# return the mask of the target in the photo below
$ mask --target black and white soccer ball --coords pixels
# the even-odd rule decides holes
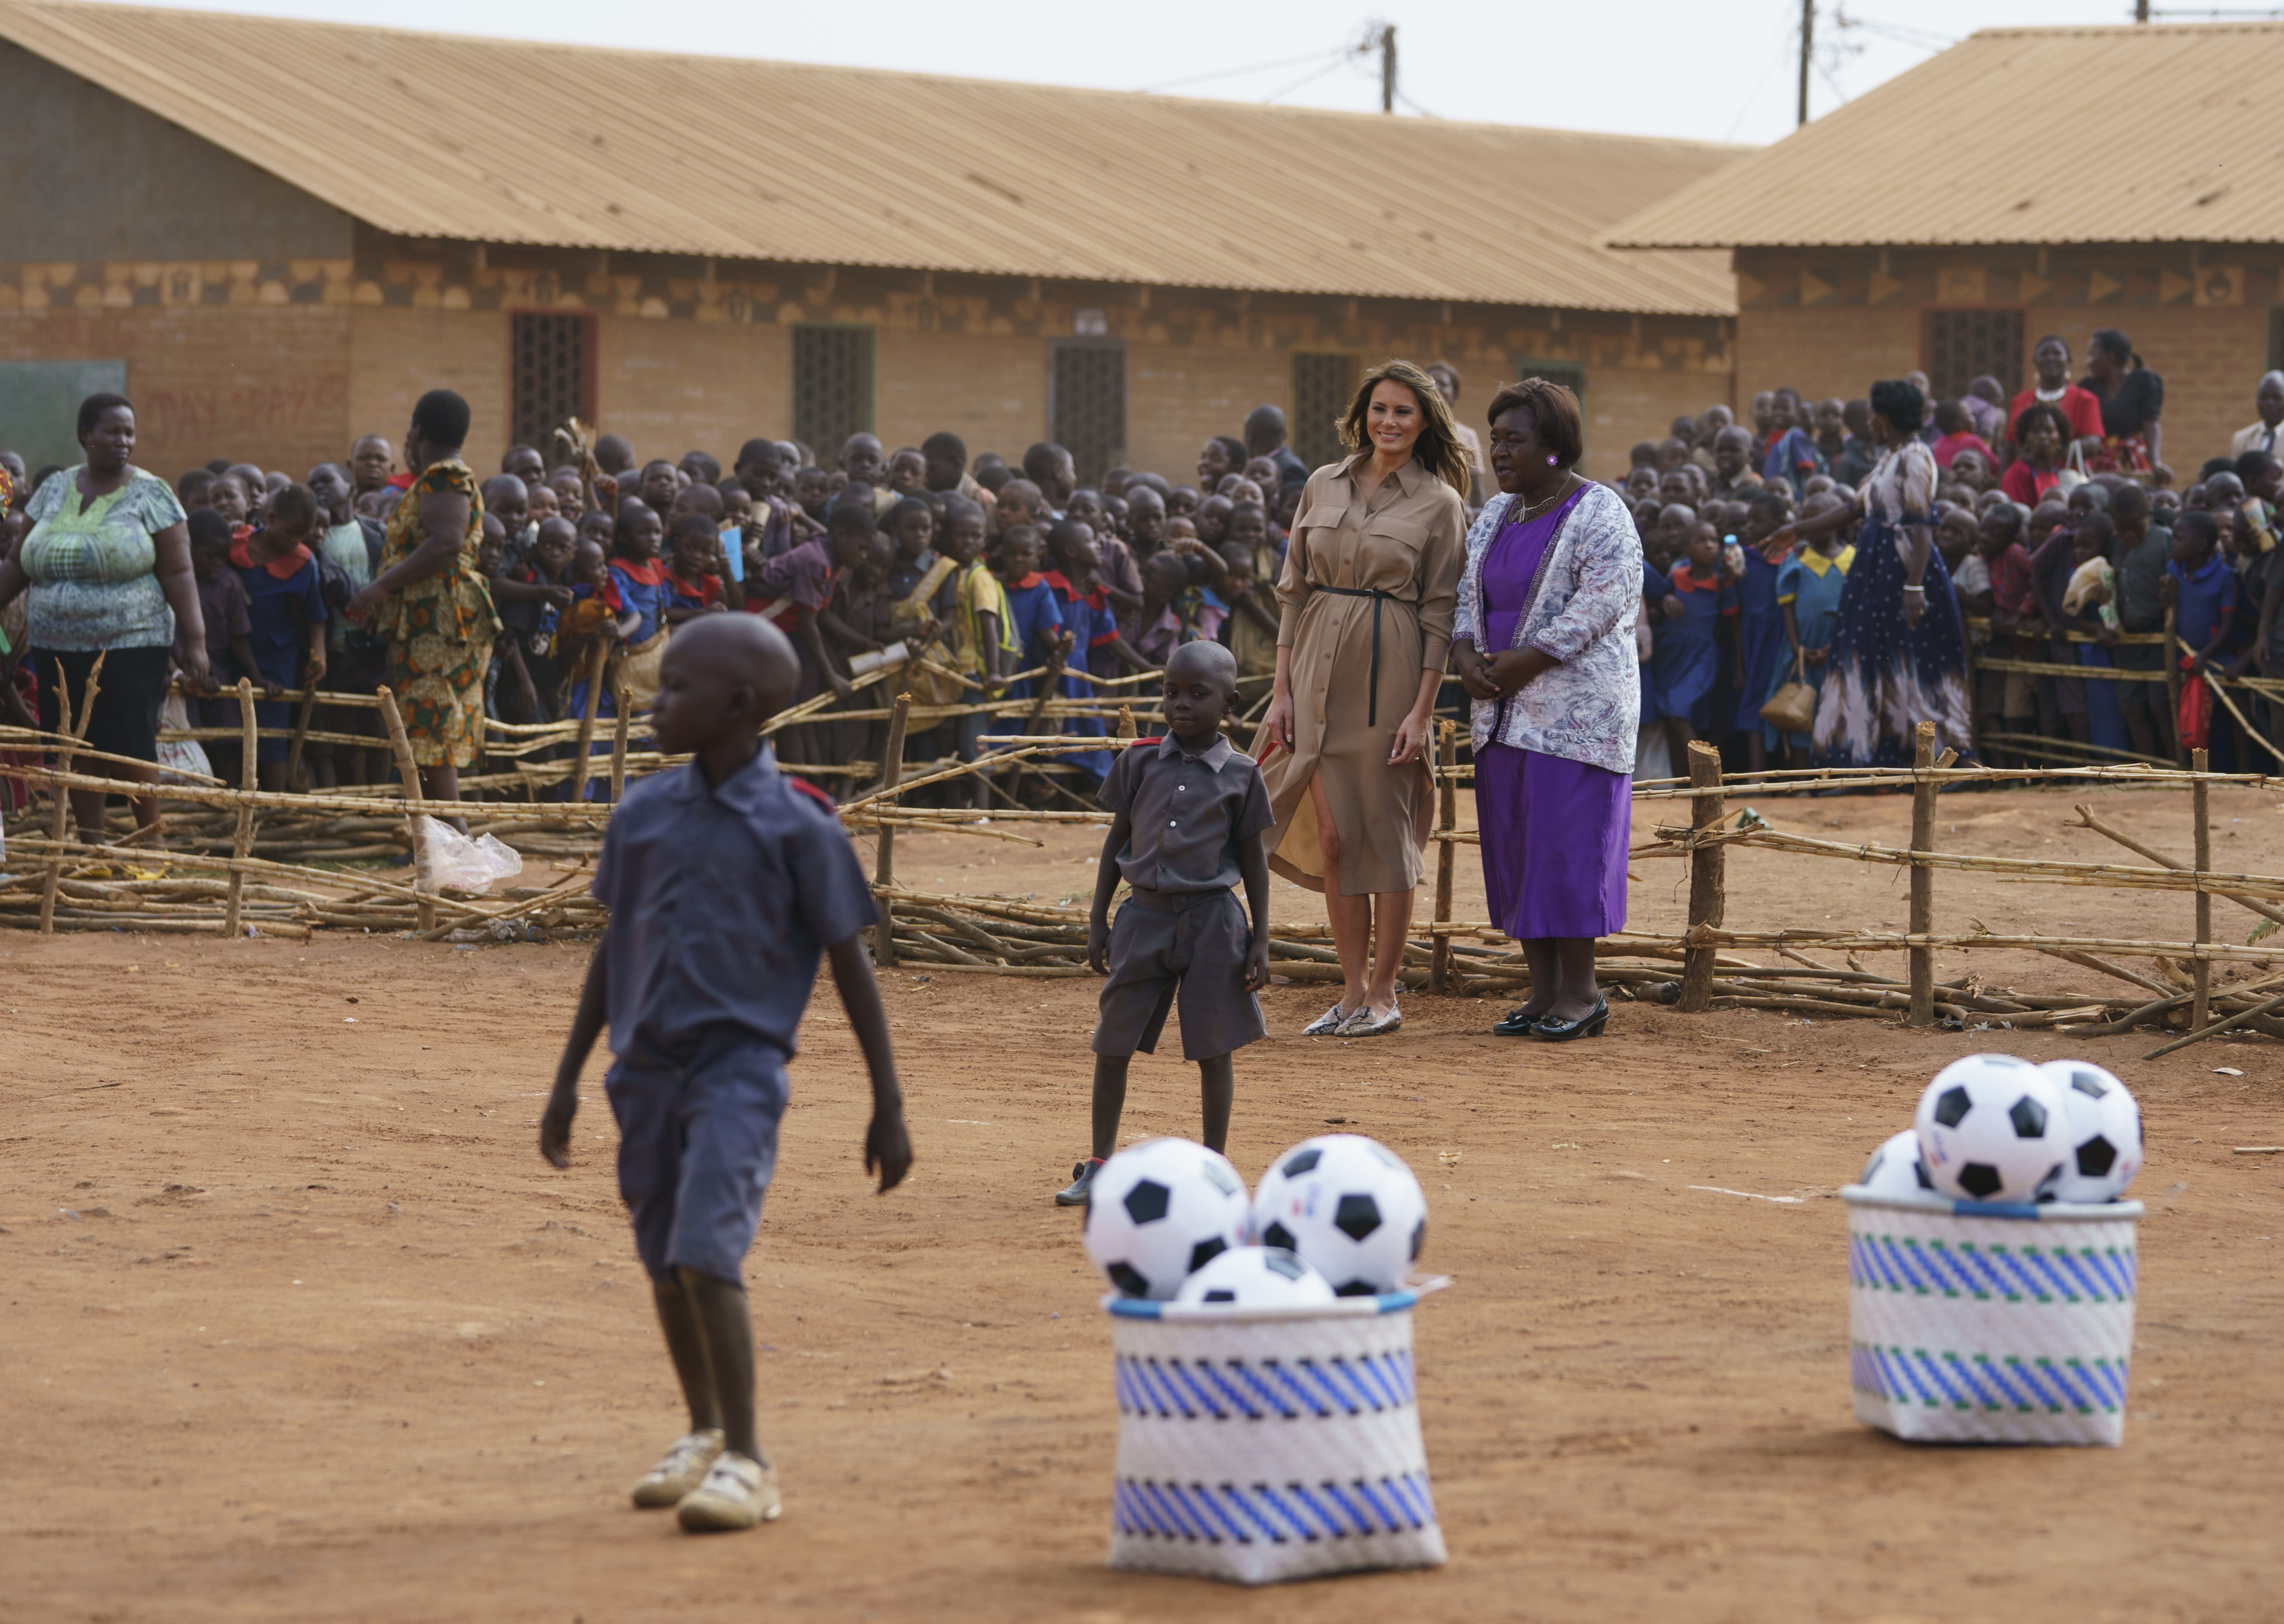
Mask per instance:
[[[1113,1287],[1128,1297],[1171,1301],[1184,1280],[1223,1253],[1248,1243],[1248,1204],[1243,1181],[1226,1158],[1194,1142],[1165,1137],[1136,1144],[1112,1156],[1097,1172],[1091,1188],[1083,1238],[1090,1256]]]
[[[1408,1167],[1388,1149],[1364,1135],[1335,1135],[1312,1137],[1282,1153],[1263,1175],[1252,1202],[1253,1238],[1263,1245],[1292,1250],[1325,1277],[1341,1296],[1374,1295],[1398,1289],[1421,1251],[1427,1212],[1424,1192]]]
[[[1916,1129],[1905,1129],[1897,1133],[1873,1152],[1857,1183],[1881,1194],[1890,1195],[1933,1192],[1935,1187],[1920,1152]]]
[[[2090,1062],[2066,1059],[2045,1062],[2038,1069],[2054,1083],[2063,1100],[2067,1122],[2068,1159],[2053,1198],[2065,1202],[2100,1203],[2117,1199],[2142,1167],[2144,1149],[2140,1112],[2131,1094],[2115,1074]]]
[[[1329,1307],[1336,1300],[1334,1291],[1324,1277],[1291,1251],[1252,1245],[1222,1253],[1185,1281],[1175,1299],[1179,1303],[1224,1306],[1233,1309],[1314,1306]]]
[[[2053,1198],[2068,1153],[2066,1110],[2053,1081],[2035,1065],[2012,1056],[1980,1053],[1950,1064],[1935,1076],[1919,1103],[1914,1124],[1921,1157],[1938,1192],[1982,1202],[2018,1204]]]

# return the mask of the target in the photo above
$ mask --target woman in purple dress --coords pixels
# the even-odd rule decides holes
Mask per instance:
[[[1502,389],[1490,404],[1489,464],[1503,494],[1488,503],[1469,535],[1452,641],[1458,674],[1472,697],[1475,802],[1492,922],[1522,944],[1531,972],[1531,997],[1495,1026],[1495,1033],[1560,1042],[1600,1035],[1609,1012],[1593,972],[1596,939],[1623,928],[1632,761],[1639,715],[1639,674],[1633,632],[1643,579],[1642,548],[1631,518],[1619,495],[1574,472],[1583,443],[1577,398],[1562,386],[1533,378]]]

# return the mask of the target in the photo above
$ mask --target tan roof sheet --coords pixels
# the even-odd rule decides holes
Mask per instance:
[[[0,0],[0,35],[387,231],[418,237],[1249,290],[1404,297],[1656,313],[1728,314],[1735,303],[1724,256],[1702,254],[1616,254],[1595,240],[1614,222],[1746,150],[1733,146],[1286,108],[761,61],[574,47],[171,10]],[[1194,223],[1155,229],[1136,223],[1136,207]],[[232,62],[230,75],[184,72],[185,63]],[[516,94],[536,81],[559,93]]]
[[[2284,73],[2284,22],[1986,29],[1758,152],[1678,191],[1611,230],[1605,240],[1625,248],[2195,241],[2271,242],[2284,239],[2284,133],[2273,118],[2278,77]]]

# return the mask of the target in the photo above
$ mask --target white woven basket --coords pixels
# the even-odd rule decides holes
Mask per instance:
[[[2116,1446],[2122,1442],[2134,1319],[2139,1203],[2014,1205],[1955,1200],[1936,1194],[1882,1195],[1852,1184],[1840,1191],[1850,1210],[1850,1379],[1857,1417],[1902,1439],[1926,1441]]]
[[[1109,1565],[1116,1568],[1192,1574],[1255,1585],[1352,1570],[1434,1566],[1446,1560],[1421,1445],[1412,1357],[1412,1291],[1325,1307],[1260,1312],[1109,1298],[1120,1424]]]

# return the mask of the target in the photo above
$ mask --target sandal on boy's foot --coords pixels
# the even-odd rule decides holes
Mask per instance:
[[[1092,1182],[1105,1162],[1100,1159],[1089,1157],[1076,1164],[1073,1170],[1073,1183],[1057,1193],[1054,1199],[1059,1206],[1083,1206],[1089,1204]]]
[[[1303,1028],[1302,1035],[1311,1036],[1336,1035],[1357,1013],[1337,1003]]]
[[[724,1448],[724,1433],[720,1429],[705,1429],[684,1435],[675,1442],[659,1464],[631,1488],[633,1504],[644,1509],[661,1509],[676,1505],[701,1484],[710,1465]]]
[[[1365,1037],[1392,1034],[1400,1029],[1403,1019],[1400,1009],[1392,1003],[1385,1015],[1375,1015],[1368,1003],[1360,1007],[1340,1029],[1340,1035],[1349,1038]]]
[[[680,1501],[677,1512],[681,1526],[688,1532],[738,1531],[778,1518],[782,1509],[774,1470],[742,1455],[725,1450],[715,1458],[701,1484]]]

